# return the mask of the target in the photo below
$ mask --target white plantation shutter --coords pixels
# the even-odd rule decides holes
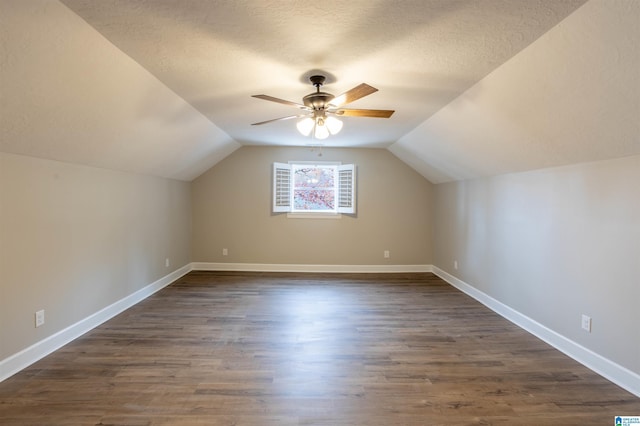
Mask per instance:
[[[356,195],[356,183],[355,164],[347,164],[345,165],[338,166],[338,213],[355,214],[356,208],[355,200],[356,201],[355,193]]]
[[[289,164],[281,163],[273,163],[273,212],[287,212],[291,211],[292,186],[291,175],[291,167]]]

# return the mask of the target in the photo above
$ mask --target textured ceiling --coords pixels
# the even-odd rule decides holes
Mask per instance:
[[[389,119],[347,117],[341,134],[324,141],[327,146],[388,147],[415,128],[547,31],[585,2],[581,0],[453,0],[380,1],[366,0],[309,2],[273,0],[179,0],[61,0],[64,4],[121,50],[132,58],[236,141],[242,144],[301,145],[315,142],[298,134],[292,120],[254,127],[251,123],[290,115],[297,110],[284,105],[251,98],[252,94],[265,94],[297,102],[314,88],[305,80],[314,71],[321,70],[330,78],[324,90],[337,95],[365,81],[380,91],[348,105],[355,108],[395,109],[396,113]]]
[[[385,147],[433,183],[438,183],[640,154],[640,1],[634,0],[509,0],[328,1],[322,2],[238,0],[0,0],[0,151],[183,180],[193,180],[243,144],[268,145],[314,145],[315,140],[298,135],[293,119],[255,127],[250,124],[297,113],[295,108],[250,97],[259,93],[297,102],[313,90],[307,79],[318,71],[329,77],[324,90],[337,95],[365,82],[380,90],[348,105],[354,108],[393,109],[397,112],[389,119],[346,117],[342,133],[323,142],[328,147]]]

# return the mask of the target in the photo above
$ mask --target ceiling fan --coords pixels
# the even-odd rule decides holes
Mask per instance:
[[[254,123],[251,125],[261,125],[277,121],[299,118],[305,118],[297,123],[298,130],[305,136],[313,133],[314,137],[318,139],[324,139],[330,135],[338,133],[342,127],[342,122],[335,117],[338,116],[368,117],[379,118],[388,118],[396,111],[392,110],[352,109],[342,107],[345,105],[377,91],[378,89],[363,83],[337,96],[319,90],[327,78],[321,75],[314,75],[309,78],[312,85],[316,87],[316,91],[303,97],[303,104],[293,102],[266,95],[253,95],[253,97],[292,106],[304,111],[302,114],[294,115]]]

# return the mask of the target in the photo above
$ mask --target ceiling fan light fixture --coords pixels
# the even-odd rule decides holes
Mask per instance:
[[[333,135],[334,135],[340,132],[343,126],[343,125],[342,121],[332,116],[330,116],[325,119],[325,125],[328,129],[329,132]]]
[[[314,134],[315,138],[320,140],[325,139],[329,136],[329,131],[327,127],[327,126],[316,123]]]
[[[307,117],[297,122],[299,123],[296,124],[298,130],[301,134],[305,136],[309,136],[314,128],[315,122],[311,117]]]

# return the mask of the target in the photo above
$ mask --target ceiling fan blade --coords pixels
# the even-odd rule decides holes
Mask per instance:
[[[309,110],[309,108],[304,105],[289,101],[277,98],[267,95],[252,95],[252,97],[269,101],[280,103],[286,105],[293,106],[300,109]]]
[[[332,107],[338,107],[354,101],[378,91],[378,89],[363,83],[359,85],[336,97],[328,104]]]
[[[335,114],[343,116],[363,117],[384,118],[389,118],[396,111],[392,110],[383,110],[361,109],[340,109],[336,111],[335,110]]]
[[[288,120],[288,119],[299,118],[309,116],[305,114],[301,114],[303,115],[295,115],[284,117],[273,119],[255,123],[252,123],[252,125],[261,125],[277,121]]]

